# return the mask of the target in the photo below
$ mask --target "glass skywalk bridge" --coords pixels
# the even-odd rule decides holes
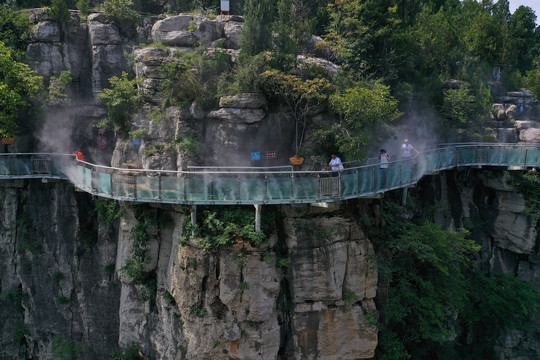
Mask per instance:
[[[32,178],[53,179],[69,179],[79,189],[98,196],[123,201],[202,205],[262,204],[320,203],[375,196],[391,190],[408,187],[417,183],[422,176],[457,167],[474,166],[493,166],[520,169],[540,166],[540,144],[525,144],[464,143],[460,144],[447,144],[423,153],[412,159],[392,161],[386,171],[379,168],[379,163],[346,168],[335,177],[330,171],[293,171],[289,170],[271,171],[263,168],[235,169],[215,169],[180,171],[129,169],[102,166],[75,160],[73,155],[57,154],[0,154],[0,180]]]

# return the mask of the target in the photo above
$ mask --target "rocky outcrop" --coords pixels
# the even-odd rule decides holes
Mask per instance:
[[[223,23],[208,19],[202,16],[179,15],[166,18],[158,21],[153,25],[152,32],[152,39],[163,44],[168,46],[187,47],[193,47],[198,45],[201,41],[207,45],[223,36]]]
[[[298,208],[286,219],[285,228],[290,256],[289,281],[291,285],[291,300],[295,306],[291,318],[294,345],[289,349],[291,358],[302,359],[313,357],[319,359],[365,359],[373,357],[377,343],[376,328],[373,321],[377,316],[374,302],[377,286],[377,272],[372,270],[374,265],[370,259],[374,252],[371,244],[355,223],[339,217],[321,217],[314,221],[298,217]]]

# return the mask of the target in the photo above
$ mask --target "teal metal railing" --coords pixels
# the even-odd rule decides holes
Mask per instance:
[[[271,171],[267,168],[238,168],[229,170],[210,168],[204,170],[174,171],[116,168],[97,165],[82,161],[76,161],[72,155],[58,154],[0,154],[0,179],[35,178],[46,178],[69,179],[80,189],[98,196],[126,201],[184,204],[265,204],[329,202],[370,196],[413,185],[424,175],[461,166],[493,166],[522,168],[540,166],[540,144],[529,144],[525,145],[505,144],[468,143],[464,144],[449,144],[424,152],[415,158],[390,162],[387,170],[381,170],[378,163],[347,168],[337,174],[327,171],[297,171],[287,170]]]

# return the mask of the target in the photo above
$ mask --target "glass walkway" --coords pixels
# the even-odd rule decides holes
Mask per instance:
[[[0,154],[0,180],[37,178],[46,179],[68,179],[78,188],[94,195],[123,201],[202,205],[217,204],[278,204],[331,202],[354,198],[369,197],[391,190],[407,187],[416,184],[422,176],[457,167],[480,166],[506,167],[512,169],[522,169],[540,166],[540,144],[525,144],[461,143],[445,145],[423,153],[412,159],[391,162],[387,170],[380,169],[378,164],[365,165],[347,168],[337,174],[327,171],[293,171],[289,170],[271,171],[267,168],[226,169],[222,168],[201,170],[179,171],[128,169],[102,166],[76,160],[73,155],[60,154],[24,153]]]

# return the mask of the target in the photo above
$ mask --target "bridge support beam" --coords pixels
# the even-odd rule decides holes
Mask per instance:
[[[197,223],[197,207],[196,205],[192,205],[191,208],[191,224],[195,226]],[[191,235],[194,236],[195,236],[195,231],[193,230]]]
[[[256,232],[260,232],[261,230],[261,217],[262,205],[260,204],[256,204],[254,205],[255,209],[255,230]]]
[[[406,205],[407,197],[408,188],[406,186],[404,189],[403,187],[402,198],[402,205],[404,206]]]

